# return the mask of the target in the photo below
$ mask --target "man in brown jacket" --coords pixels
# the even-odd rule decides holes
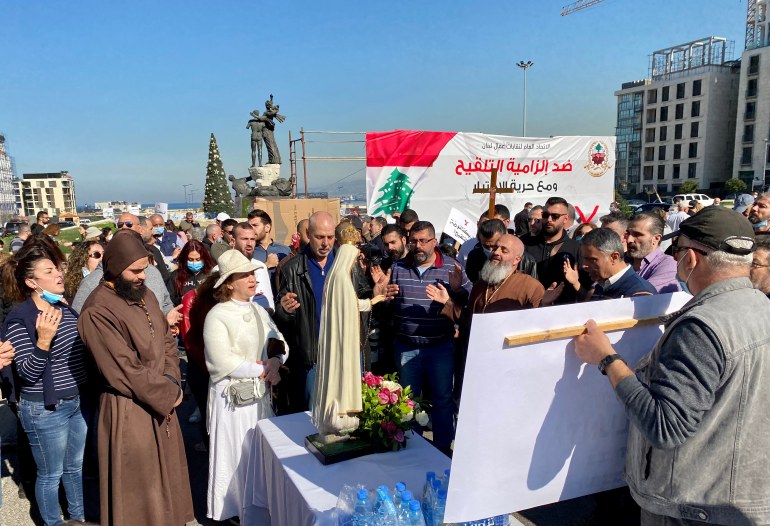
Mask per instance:
[[[144,285],[145,270],[148,264],[147,252],[140,238],[135,232],[123,229],[116,234],[103,255],[104,280],[85,302],[78,323],[78,329],[103,378],[104,389],[101,395],[97,435],[99,463],[101,510],[101,524],[113,526],[150,525],[182,525],[194,518],[187,463],[181,430],[174,409],[183,401],[176,344],[156,298]]]

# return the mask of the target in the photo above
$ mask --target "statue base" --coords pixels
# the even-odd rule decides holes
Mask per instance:
[[[376,452],[375,446],[368,440],[356,437],[346,436],[339,437],[339,440],[330,440],[325,436],[318,433],[305,437],[305,445],[309,452],[315,456],[323,465],[329,465],[371,454]]]
[[[272,182],[279,178],[281,165],[279,164],[266,164],[256,167],[249,167],[248,171],[251,178],[257,187],[262,186],[270,186]]]

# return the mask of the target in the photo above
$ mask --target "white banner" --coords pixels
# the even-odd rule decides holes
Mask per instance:
[[[608,210],[614,196],[615,137],[581,137],[524,138],[468,133],[405,131],[367,133],[367,165],[366,174],[368,210],[370,215],[381,216],[408,208],[414,209],[422,220],[431,221],[436,227],[445,225],[453,208],[476,221],[481,213],[488,208],[492,168],[497,168],[496,203],[507,205],[513,217],[529,201],[541,205],[551,196],[563,197],[578,209],[578,218],[583,221],[595,221]]]
[[[582,363],[576,356],[571,338],[507,347],[504,342],[506,336],[581,325],[591,318],[599,323],[627,319],[648,319],[678,310],[692,298],[688,293],[674,293],[490,314],[474,314],[459,412],[445,520],[449,523],[468,521],[530,508],[624,486],[623,474],[628,422],[623,405],[616,397],[608,380],[595,366]],[[642,356],[651,350],[663,330],[663,326],[649,325],[607,334],[613,346],[632,368]]]

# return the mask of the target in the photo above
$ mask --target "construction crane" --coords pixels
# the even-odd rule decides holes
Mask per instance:
[[[561,15],[566,16],[573,13],[581,10],[599,4],[605,0],[579,0],[563,7]]]

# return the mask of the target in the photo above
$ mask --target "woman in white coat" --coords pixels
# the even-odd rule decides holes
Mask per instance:
[[[219,273],[213,273],[208,280],[216,280],[213,286],[202,285],[199,294],[207,296],[196,299],[215,304],[206,315],[203,332],[205,358],[210,377],[208,400],[207,426],[210,435],[207,516],[218,521],[240,516],[243,505],[243,495],[246,482],[246,459],[241,457],[250,451],[255,427],[258,420],[273,416],[270,386],[280,382],[278,370],[288,355],[288,346],[266,311],[250,299],[254,296],[257,284],[254,271],[257,266],[236,250],[229,250],[219,257]]]

